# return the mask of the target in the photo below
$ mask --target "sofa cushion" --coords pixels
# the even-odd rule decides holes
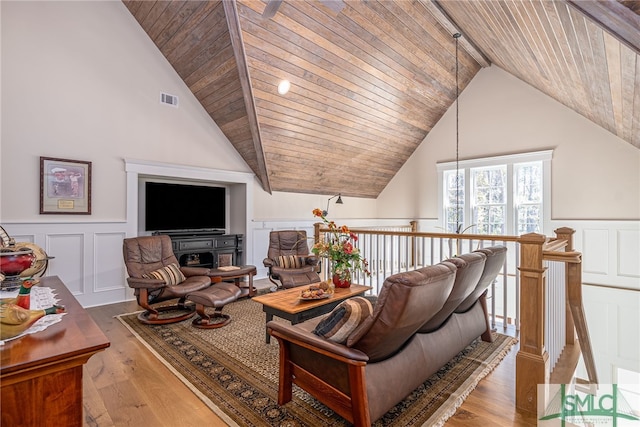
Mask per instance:
[[[471,293],[455,310],[456,313],[462,313],[468,310],[475,304],[478,299],[496,278],[502,269],[506,261],[507,247],[501,245],[498,245],[473,251],[476,252],[483,253],[486,257],[484,269],[476,287]]]
[[[385,281],[381,290],[372,315],[365,320],[348,339],[346,344],[367,354],[370,362],[374,362],[386,359],[399,351],[406,342],[430,319],[442,308],[452,289],[456,271],[455,265],[447,262],[389,276]]]
[[[299,256],[291,255],[289,256],[278,256],[276,260],[278,266],[285,268],[302,268],[305,264],[305,258]]]
[[[164,281],[166,284],[170,286],[178,284],[184,281],[186,278],[182,272],[177,264],[173,263],[166,266],[143,275],[144,278],[150,278]]]
[[[373,310],[372,306],[369,300],[363,297],[354,297],[344,301],[334,308],[332,312],[330,313],[319,322],[313,331],[314,334],[321,336],[329,340],[342,344],[346,342],[350,334],[368,317],[372,314]]]
[[[429,333],[441,327],[463,300],[469,296],[476,287],[484,269],[486,258],[485,253],[474,252],[464,254],[446,261],[456,265],[457,269],[453,288],[442,309],[426,323],[420,328],[419,332],[424,333]]]

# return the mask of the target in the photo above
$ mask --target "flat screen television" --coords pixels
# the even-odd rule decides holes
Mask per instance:
[[[226,205],[225,188],[200,185],[180,184],[146,181],[145,186],[145,231],[152,231],[224,231],[226,227]]]

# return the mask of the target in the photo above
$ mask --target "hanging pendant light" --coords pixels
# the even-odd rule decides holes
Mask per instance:
[[[456,83],[456,100],[455,98],[456,108],[455,112],[456,118],[455,128],[456,130],[456,151],[455,155],[456,161],[456,211],[455,215],[456,221],[456,228],[455,232],[459,235],[462,225],[460,222],[460,187],[459,164],[459,71],[458,48],[458,42],[461,34],[456,32],[453,36],[455,40],[455,61],[456,67],[455,71]]]

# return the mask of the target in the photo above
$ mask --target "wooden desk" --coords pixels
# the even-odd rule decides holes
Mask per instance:
[[[45,330],[10,341],[0,347],[0,397],[2,404],[0,422],[1,426],[83,426],[82,380],[83,366],[92,355],[108,347],[111,343],[57,276],[41,278],[39,286],[52,288],[59,300],[59,304],[65,306],[67,314],[57,323],[50,326]]]
[[[308,286],[303,286],[292,288],[254,297],[253,301],[263,304],[263,310],[266,314],[266,323],[272,320],[274,315],[287,320],[294,324],[325,314],[329,312],[345,299],[362,294],[371,289],[371,287],[362,285],[353,284],[348,288],[335,288],[334,294],[329,298],[312,301],[306,301],[300,300],[300,295],[303,290],[308,288]],[[266,343],[270,343],[270,335],[266,331]]]

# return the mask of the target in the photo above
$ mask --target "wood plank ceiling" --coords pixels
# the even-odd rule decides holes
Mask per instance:
[[[269,1],[252,0],[222,1],[127,1],[123,2],[258,177],[265,191],[283,191],[376,198],[456,99],[455,52],[454,32],[461,32],[459,59],[459,87],[461,93],[482,66],[495,64],[640,149],[640,19],[636,2],[545,1],[541,0],[469,1],[371,1],[340,0],[271,2],[269,11],[263,16]],[[277,85],[282,78],[291,81],[291,90],[285,95],[278,95]]]

